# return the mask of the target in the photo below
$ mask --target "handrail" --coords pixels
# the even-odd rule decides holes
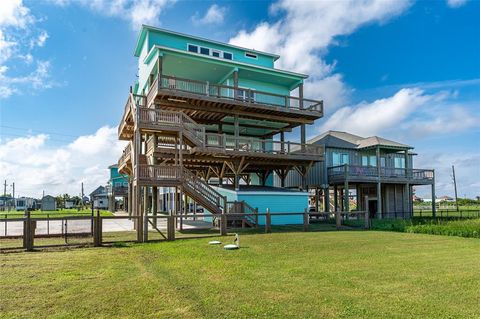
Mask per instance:
[[[375,166],[368,166],[354,165],[344,164],[342,165],[332,166],[327,169],[328,175],[329,177],[344,176],[356,176],[390,178],[407,178],[417,180],[433,180],[434,176],[434,170],[428,169],[397,168],[391,167],[382,167],[379,169]]]
[[[189,133],[195,140],[197,146],[210,148],[220,148],[225,150],[229,150],[287,155],[323,155],[325,148],[321,145],[296,143],[287,141],[285,142],[241,136],[213,133],[206,133],[203,125],[198,124],[183,112],[162,110],[142,107],[138,107],[140,123],[152,125],[165,126],[180,127]]]
[[[200,192],[204,198],[208,199],[211,203],[220,209],[224,208],[225,201],[225,197],[214,189],[203,180],[198,177],[186,168],[183,168],[184,179],[187,184],[187,186],[191,187],[195,191]]]
[[[156,78],[147,95],[148,106],[160,89],[165,89],[179,91],[225,99],[230,99],[251,104],[257,104],[270,105],[290,109],[314,111],[323,113],[323,101],[316,100],[284,95],[256,90],[241,88],[233,86],[211,83],[207,81],[201,81],[164,75],[161,74],[160,81]]]
[[[131,156],[131,151],[132,145],[131,147],[131,142],[128,142],[128,143],[123,151],[123,152],[118,162],[118,165],[119,167],[125,164]]]

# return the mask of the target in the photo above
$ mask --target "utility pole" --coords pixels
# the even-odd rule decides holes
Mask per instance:
[[[83,201],[84,195],[84,186],[82,181],[81,186],[81,206],[83,210],[84,206],[84,199]]]
[[[456,209],[458,213],[459,210],[458,202],[457,189],[455,173],[454,165],[452,165],[453,181],[454,185],[455,197]]]
[[[7,182],[5,179],[4,186],[4,195],[6,198],[6,190],[7,186]]]
[[[13,182],[12,185],[12,193],[14,200],[15,198],[15,182]]]

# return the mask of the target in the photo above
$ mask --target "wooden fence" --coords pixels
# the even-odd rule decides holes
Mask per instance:
[[[228,218],[237,215],[235,214],[224,214],[220,215],[202,214],[162,215],[148,215],[143,221],[145,230],[150,227],[150,231],[144,232],[140,238],[135,230],[119,232],[117,238],[110,237],[111,232],[105,231],[104,223],[109,221],[130,220],[135,224],[141,221],[140,217],[132,216],[102,216],[98,212],[92,216],[72,216],[41,218],[34,218],[28,211],[22,218],[0,218],[0,224],[5,222],[5,226],[11,222],[20,222],[24,225],[22,235],[10,236],[0,236],[0,250],[24,249],[31,252],[36,248],[71,245],[82,246],[93,246],[98,247],[104,244],[111,244],[115,242],[141,242],[161,240],[171,241],[182,238],[194,238],[212,236],[224,236],[228,234]],[[265,221],[261,228],[257,227],[250,229],[254,232],[262,231],[268,233],[280,226],[272,224],[272,218],[279,216],[302,216],[303,223],[289,226],[302,231],[314,230],[310,221],[320,219],[335,220],[334,224],[337,230],[344,229],[344,220],[354,217],[364,219],[363,228],[367,229],[371,226],[367,212],[336,212],[332,213],[318,212],[286,213],[271,213],[268,209],[266,213],[237,214],[240,217],[248,216],[252,218],[263,216]],[[187,218],[199,219],[218,217],[217,226],[212,226],[208,232],[198,232],[191,236],[177,238],[177,232],[178,222]],[[55,232],[44,234],[35,233],[39,222],[48,223],[59,220],[63,221],[67,226],[69,221],[82,221],[89,229],[78,232],[72,232],[62,227],[61,233]],[[36,239],[52,237],[60,238],[64,241],[53,244],[36,244]],[[13,238],[21,238],[22,242],[15,246],[2,245],[2,240],[7,241]],[[81,237],[86,239],[80,243],[71,243],[68,238]],[[154,238],[152,234],[160,234]]]

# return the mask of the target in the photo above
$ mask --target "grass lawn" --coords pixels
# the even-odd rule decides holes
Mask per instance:
[[[91,216],[91,209],[87,209],[78,211],[77,209],[61,209],[63,210],[49,211],[43,211],[37,210],[31,212],[31,217],[34,218],[61,217],[70,216]],[[24,216],[24,212],[20,211],[11,211],[9,212],[0,212],[0,218],[21,218]],[[100,214],[103,216],[112,216],[113,214],[106,210],[100,210]],[[96,215],[96,209],[95,212]]]
[[[480,318],[480,239],[375,231],[344,231],[340,232],[296,232],[241,235],[242,250],[226,251],[219,246],[207,246],[208,239],[193,239],[159,243],[137,244],[120,248],[94,248],[47,252],[0,254],[0,318],[310,318],[331,317],[348,318]],[[219,240],[231,241],[231,237]]]

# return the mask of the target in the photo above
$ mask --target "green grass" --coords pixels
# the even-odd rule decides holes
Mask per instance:
[[[250,235],[241,235],[242,250],[226,251],[220,246],[210,246],[206,244],[210,239],[193,239],[159,243],[118,245],[111,248],[94,248],[32,253],[0,254],[0,318],[334,318],[479,318],[480,274],[478,267],[480,260],[480,243],[478,239],[376,231],[349,231],[345,232],[294,232]],[[232,237],[222,237],[222,241],[231,243]]]
[[[454,236],[480,238],[480,219],[476,218],[468,219],[439,218],[435,219],[429,218],[413,218],[408,220],[398,219],[373,219],[371,222],[371,227],[373,230],[392,231],[414,233],[418,233],[438,235]],[[348,225],[358,225],[359,223],[363,225],[363,222],[353,220],[345,222]]]
[[[87,209],[78,211],[77,209],[61,209],[63,210],[51,211],[43,211],[37,210],[31,212],[31,217],[34,218],[61,217],[70,216],[91,216],[91,210]],[[21,218],[24,216],[24,212],[20,211],[11,211],[9,212],[0,212],[0,218]],[[100,210],[101,216],[112,216],[111,212],[104,210]],[[96,215],[96,209],[94,213]]]

